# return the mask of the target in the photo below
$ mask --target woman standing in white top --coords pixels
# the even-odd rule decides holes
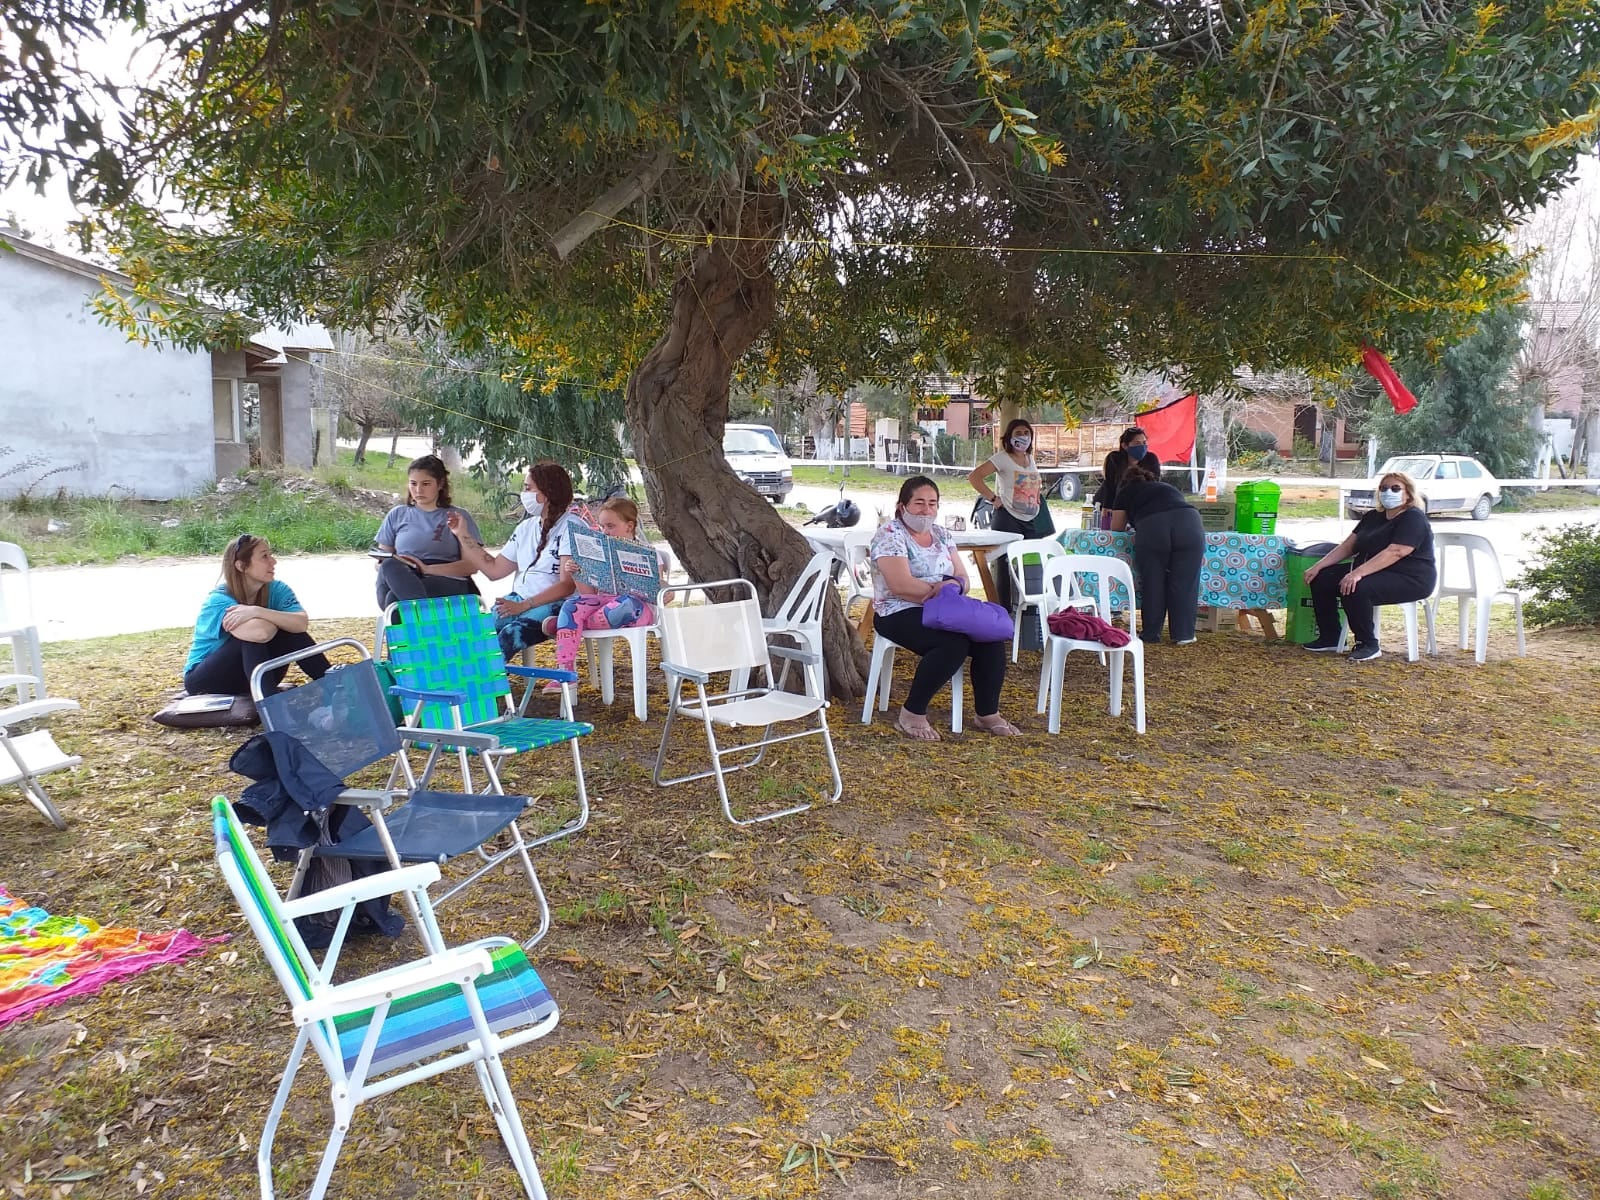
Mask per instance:
[[[974,468],[967,478],[976,491],[995,506],[990,528],[1020,534],[1026,539],[1047,538],[1055,532],[1052,518],[1045,500],[1042,479],[1031,452],[1034,442],[1034,429],[1027,420],[1015,419],[1007,423],[1001,439],[1001,448],[990,459]],[[1011,610],[1011,580],[1008,567],[996,579],[1000,604]],[[987,482],[992,475],[996,486],[991,490]]]

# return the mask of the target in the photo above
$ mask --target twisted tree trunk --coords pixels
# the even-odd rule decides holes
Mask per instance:
[[[774,284],[768,261],[782,218],[777,198],[761,198],[745,204],[737,231],[743,241],[716,240],[697,250],[673,287],[668,328],[631,375],[626,391],[626,410],[653,517],[693,579],[706,581],[734,577],[750,579],[770,616],[813,554],[801,534],[782,519],[773,506],[733,473],[721,450],[733,366],[775,316]],[[825,655],[830,692],[843,699],[855,699],[863,693],[867,654],[831,589],[825,619]]]

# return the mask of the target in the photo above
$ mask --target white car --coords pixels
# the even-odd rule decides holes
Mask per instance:
[[[1341,486],[1344,510],[1348,518],[1356,519],[1375,509],[1375,480],[1391,472],[1403,473],[1414,479],[1429,515],[1464,513],[1479,521],[1486,520],[1501,496],[1501,487],[1491,473],[1476,460],[1468,456],[1437,454],[1410,454],[1390,458],[1383,465],[1376,478],[1352,487]]]
[[[770,426],[751,424],[727,424],[725,428],[722,446],[726,459],[737,475],[762,495],[780,505],[786,500],[794,485],[791,462],[785,453],[777,433]]]

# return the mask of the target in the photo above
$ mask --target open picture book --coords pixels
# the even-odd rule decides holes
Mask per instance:
[[[660,560],[656,549],[648,544],[614,538],[595,530],[571,530],[568,551],[576,563],[579,580],[601,593],[632,596],[653,604],[662,585]]]

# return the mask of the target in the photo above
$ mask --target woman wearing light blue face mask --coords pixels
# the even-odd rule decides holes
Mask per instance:
[[[472,557],[474,568],[495,581],[516,572],[514,590],[494,603],[495,624],[501,648],[508,659],[547,638],[542,628],[543,620],[558,613],[562,602],[577,590],[573,579],[561,572],[561,558],[571,522],[583,524],[583,517],[573,509],[573,488],[570,475],[557,463],[545,461],[527,468],[521,499],[528,518],[521,521],[499,553],[491,556],[480,547]]]
[[[1044,497],[1043,481],[1032,454],[1035,430],[1027,420],[1015,419],[1007,423],[1001,438],[1001,449],[969,473],[969,482],[979,494],[995,506],[990,527],[996,530],[1017,533],[1028,539],[1049,538],[1054,532],[1053,520]],[[997,600],[1004,608],[1011,609],[1011,579],[1009,569],[996,572]],[[996,479],[992,491],[987,481],[991,476]]]
[[[1378,508],[1361,519],[1350,535],[1306,572],[1318,626],[1318,637],[1305,648],[1314,652],[1336,652],[1342,650],[1339,611],[1341,605],[1355,643],[1349,658],[1353,661],[1371,661],[1381,656],[1373,610],[1379,606],[1422,600],[1431,595],[1437,582],[1432,530],[1413,481],[1403,473],[1391,472],[1380,479],[1377,492]]]

